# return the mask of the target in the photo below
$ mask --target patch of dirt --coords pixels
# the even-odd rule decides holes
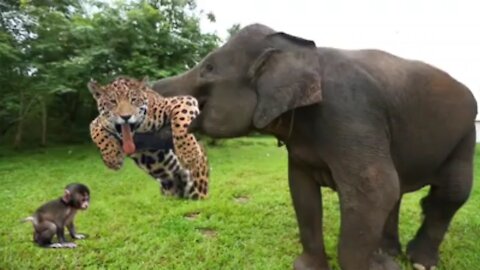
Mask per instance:
[[[249,201],[249,197],[245,195],[238,195],[240,196],[235,196],[234,199],[235,202],[237,203],[244,204],[242,203],[247,203]]]
[[[196,212],[191,212],[184,215],[184,218],[190,221],[196,220],[199,217],[200,213],[199,211],[194,211]]]
[[[217,231],[213,229],[209,228],[200,228],[196,229],[204,236],[207,237],[212,238],[217,236]]]

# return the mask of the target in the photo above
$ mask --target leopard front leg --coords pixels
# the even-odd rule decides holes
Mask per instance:
[[[166,102],[170,105],[168,111],[171,121],[172,132],[175,151],[184,168],[190,172],[191,176],[187,178],[189,182],[186,183],[184,197],[192,199],[200,199],[205,198],[208,192],[208,177],[209,169],[205,151],[198,142],[193,134],[189,134],[187,129],[191,122],[199,113],[198,102],[194,97],[188,96],[178,96],[176,97],[166,98]]]
[[[113,170],[118,170],[122,167],[125,156],[122,150],[120,142],[102,126],[100,119],[97,116],[90,124],[90,135],[92,140],[100,151],[102,159],[105,165],[109,168]]]

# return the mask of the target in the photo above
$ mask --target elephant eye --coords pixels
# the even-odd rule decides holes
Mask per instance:
[[[213,65],[209,63],[207,65],[206,63],[205,70],[208,72],[212,72],[214,69]]]

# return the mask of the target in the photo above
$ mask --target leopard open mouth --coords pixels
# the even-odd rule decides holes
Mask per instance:
[[[126,155],[130,155],[136,152],[136,147],[133,138],[133,133],[134,129],[138,127],[134,124],[126,123],[121,125],[119,124],[115,124],[115,128],[118,133],[122,142],[122,147],[123,151]]]
[[[115,128],[116,132],[120,135],[122,134],[122,128],[120,124],[115,124]],[[130,129],[132,132],[135,131],[136,128],[138,128],[138,125],[134,124],[128,124],[130,128]]]

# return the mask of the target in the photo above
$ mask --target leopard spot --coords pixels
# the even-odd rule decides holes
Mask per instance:
[[[165,172],[161,173],[160,173],[156,176],[159,178],[164,179],[169,177],[169,175]]]
[[[137,165],[139,164],[139,161],[137,157],[134,157],[132,158]]]
[[[165,157],[165,153],[162,151],[161,151],[157,154],[158,162],[162,162],[163,161]]]
[[[163,175],[165,172],[164,168],[160,168],[155,170],[152,172],[154,175],[160,175],[165,176]]]
[[[172,163],[168,166],[168,170],[170,171],[174,171],[174,169],[177,164],[176,163]]]

